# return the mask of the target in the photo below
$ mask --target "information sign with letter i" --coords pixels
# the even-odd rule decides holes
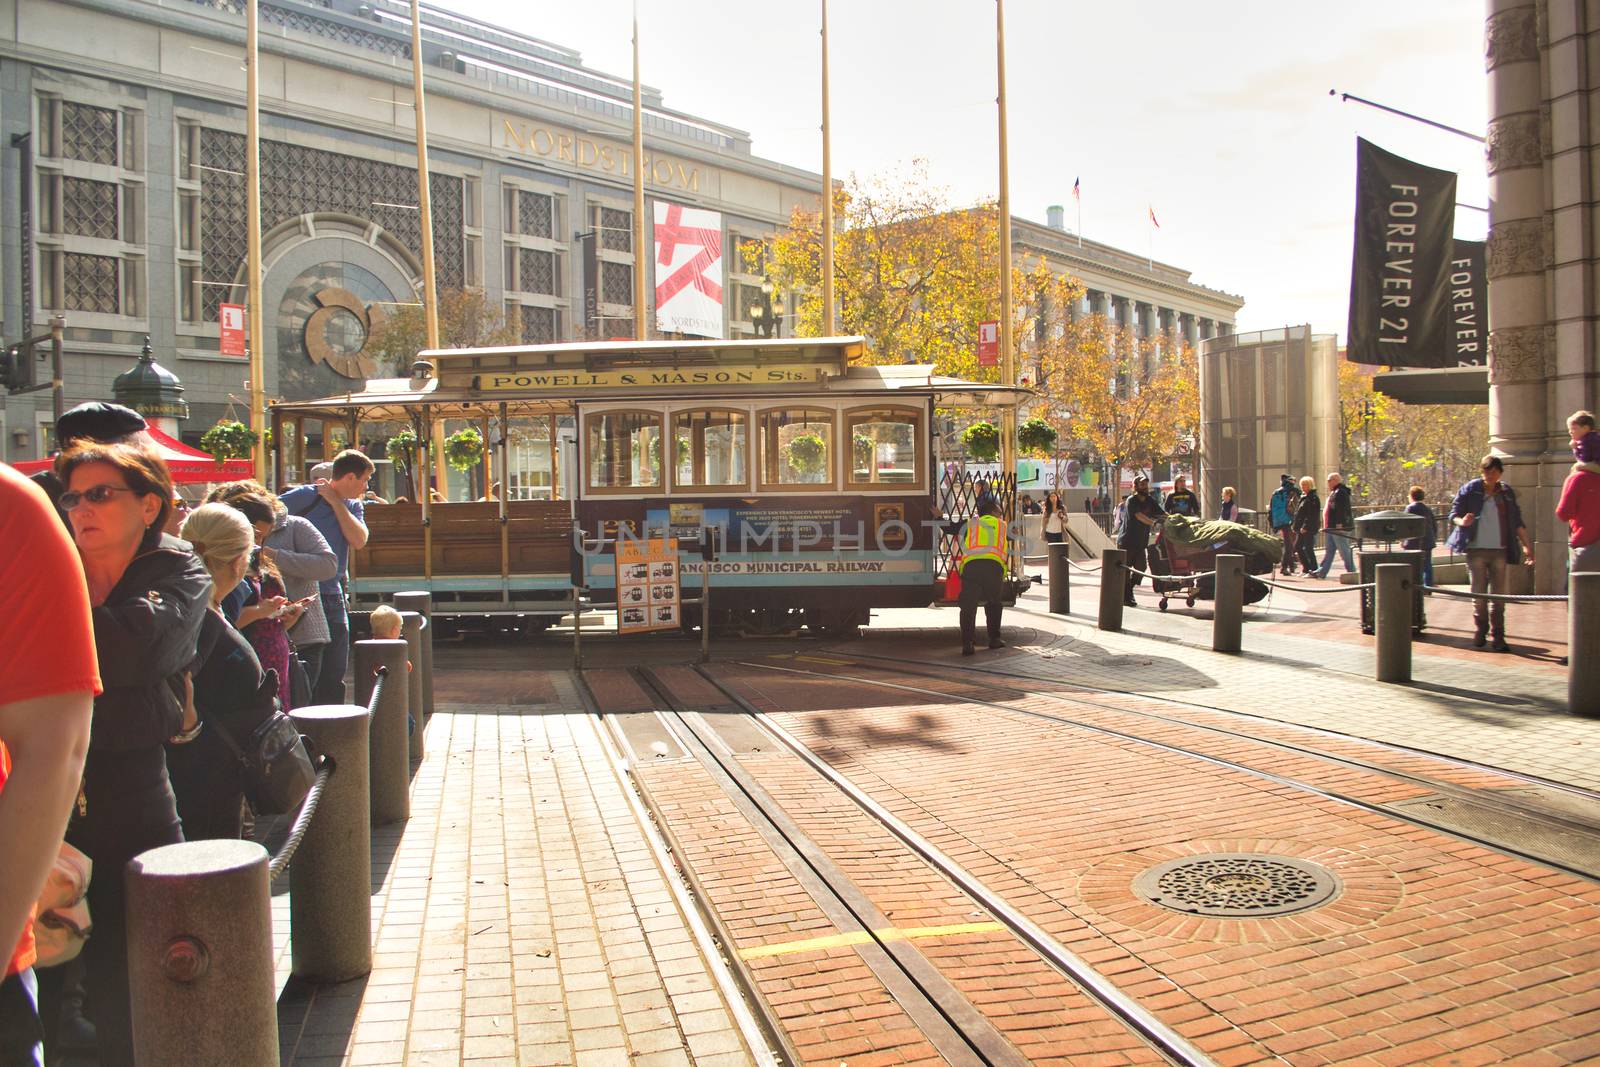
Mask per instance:
[[[652,537],[644,539],[620,539],[616,549],[616,579],[619,634],[678,628],[680,619],[680,581],[677,538]]]

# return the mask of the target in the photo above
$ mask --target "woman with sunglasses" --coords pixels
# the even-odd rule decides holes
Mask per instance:
[[[101,1067],[129,1066],[133,1060],[126,953],[124,867],[129,859],[149,849],[183,840],[164,753],[164,742],[181,728],[182,708],[173,683],[195,657],[196,641],[210,591],[210,577],[186,544],[162,533],[173,498],[171,478],[159,454],[139,444],[73,441],[55,462],[64,490],[57,504],[68,517],[90,591],[98,665],[105,691],[95,700],[83,788],[66,838],[90,857],[95,866],[88,897],[95,930],[83,953]]]

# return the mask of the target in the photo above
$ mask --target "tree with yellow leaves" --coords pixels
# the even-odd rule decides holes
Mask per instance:
[[[951,205],[946,191],[931,187],[920,161],[907,174],[869,181],[854,176],[835,191],[835,280],[838,332],[866,337],[869,363],[932,363],[939,373],[974,381],[999,382],[1000,368],[978,366],[975,346],[980,323],[1000,318],[998,209],[994,201],[966,208]],[[817,213],[796,208],[789,227],[760,250],[742,249],[748,263],[758,259],[775,286],[797,292],[796,335],[817,336],[822,326],[820,222]],[[1082,297],[1081,287],[1073,280],[1054,275],[1041,263],[1028,270],[1013,268],[1013,320],[1015,343],[1022,348],[1052,300],[1063,309]]]
[[[481,289],[447,289],[439,293],[438,308],[440,348],[484,347],[516,344],[521,340],[517,326],[506,322],[503,312]],[[418,353],[427,347],[426,318],[421,305],[402,305],[394,308],[367,338],[365,351],[378,360],[378,364],[397,376],[407,376]]]
[[[1487,407],[1480,405],[1407,405],[1373,389],[1373,369],[1341,360],[1339,367],[1341,465],[1357,503],[1398,507],[1406,504],[1410,485],[1422,485],[1434,507],[1448,502],[1459,486],[1477,474],[1477,466],[1488,445]]]
[[[1196,434],[1199,422],[1198,366],[1194,350],[1171,333],[1144,337],[1099,315],[1081,316],[1052,336],[1037,339],[1038,390],[1042,399],[1038,413],[1052,423],[1063,441],[1081,440],[1115,468],[1127,466],[1150,466],[1167,459]]]

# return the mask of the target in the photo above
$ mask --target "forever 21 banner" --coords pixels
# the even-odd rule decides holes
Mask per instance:
[[[1456,365],[1454,330],[1450,306],[1456,174],[1422,166],[1358,138],[1357,191],[1347,357],[1352,362],[1400,367],[1440,367]]]

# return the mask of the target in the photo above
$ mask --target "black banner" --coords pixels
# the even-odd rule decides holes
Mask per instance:
[[[1352,362],[1397,367],[1440,367],[1457,365],[1451,310],[1450,282],[1456,190],[1456,174],[1422,166],[1358,139],[1357,193],[1347,355]]]
[[[1451,260],[1450,287],[1450,319],[1454,344],[1451,363],[1457,366],[1486,366],[1488,334],[1485,242],[1456,239]]]
[[[583,297],[583,325],[585,329],[599,329],[599,266],[597,252],[597,231],[592,230],[580,235],[580,242],[582,259]]]
[[[33,196],[34,172],[31,133],[13,136],[12,143],[19,151],[19,179],[20,213],[19,222],[21,253],[20,282],[22,317],[21,328],[18,332],[23,338],[33,335],[34,315],[34,253],[32,204]]]

